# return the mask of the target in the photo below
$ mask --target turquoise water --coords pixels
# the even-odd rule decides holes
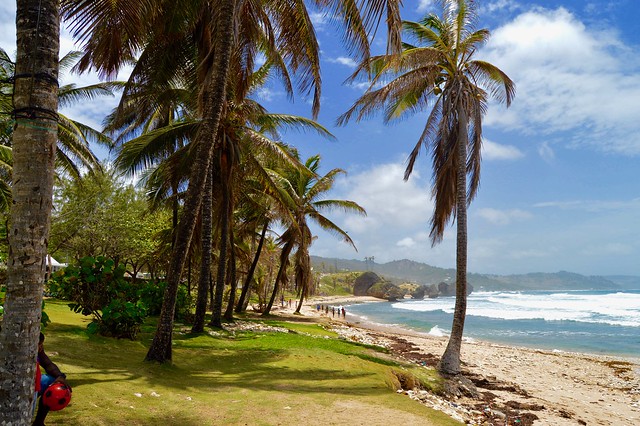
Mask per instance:
[[[468,338],[525,347],[566,351],[640,357],[640,291],[609,292],[605,291],[579,291],[575,292],[484,292],[474,293],[469,296],[464,335]],[[413,330],[438,335],[448,335],[451,325],[455,298],[447,298],[359,304],[348,306],[347,311],[352,319],[399,326]]]

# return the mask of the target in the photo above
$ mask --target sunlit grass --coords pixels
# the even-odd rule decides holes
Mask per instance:
[[[457,424],[447,417],[393,392],[394,370],[406,369],[375,348],[358,345],[336,338],[335,334],[314,323],[279,321],[264,321],[265,325],[284,327],[292,331],[287,333],[261,332],[223,332],[218,335],[193,335],[187,332],[175,332],[174,339],[173,365],[161,365],[143,362],[154,329],[154,321],[149,321],[143,328],[139,341],[119,340],[87,334],[85,330],[88,320],[70,311],[64,302],[48,301],[46,309],[52,321],[45,331],[47,338],[44,348],[67,376],[74,390],[72,404],[64,410],[50,414],[47,425],[229,425],[312,424],[316,418],[321,424],[387,424],[385,418],[406,424],[414,423],[443,425]],[[429,375],[425,382],[436,380],[427,369],[417,373]],[[360,420],[363,416],[372,418],[365,422]]]

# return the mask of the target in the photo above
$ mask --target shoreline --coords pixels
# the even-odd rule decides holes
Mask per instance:
[[[505,414],[496,408],[519,407],[519,412],[530,414],[529,418],[515,424],[556,425],[640,425],[640,359],[631,357],[531,348],[472,339],[464,341],[462,347],[463,376],[471,378],[479,393],[490,397],[479,400],[476,395],[460,395],[444,401],[421,401],[437,409],[441,409],[457,419],[474,423],[480,417],[486,420],[487,410],[496,415],[494,424],[511,424],[506,420],[499,421]],[[355,303],[386,301],[369,297],[340,296],[336,297],[316,297],[305,301],[303,314],[329,323],[341,336],[350,340],[387,347],[397,356],[407,361],[434,368],[445,348],[449,339],[392,325],[371,323],[347,314],[346,319],[329,316],[316,310],[316,304],[343,306]],[[411,390],[404,390],[410,396],[420,400]]]

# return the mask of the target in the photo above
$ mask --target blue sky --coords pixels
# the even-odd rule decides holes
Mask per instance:
[[[484,121],[484,149],[480,192],[469,209],[469,272],[500,274],[569,271],[590,275],[626,274],[640,275],[640,186],[638,179],[640,158],[640,3],[635,0],[563,0],[553,1],[479,0],[480,26],[491,29],[492,39],[475,57],[490,61],[507,73],[517,84],[517,95],[510,109],[492,104]],[[441,267],[455,267],[455,226],[448,228],[442,243],[432,248],[428,236],[433,203],[430,197],[431,160],[424,152],[409,182],[402,181],[406,157],[422,130],[427,112],[386,127],[379,116],[340,128],[334,126],[335,119],[366,89],[360,84],[342,85],[356,66],[342,48],[333,25],[318,14],[314,16],[322,49],[323,83],[322,108],[319,121],[335,134],[337,141],[327,141],[299,133],[287,133],[283,139],[299,148],[304,157],[321,153],[323,172],[338,167],[348,171],[337,183],[331,197],[355,200],[368,210],[367,218],[333,213],[329,216],[350,233],[359,252],[320,230],[311,253],[323,256],[362,259],[374,255],[377,263],[406,258]],[[272,111],[310,116],[309,101],[298,94],[293,105],[275,84],[261,92],[261,102]],[[15,47],[15,3],[3,2],[0,6],[0,46],[13,53]],[[116,101],[107,99],[64,111],[71,116],[97,126]],[[415,20],[436,8],[434,0],[405,1],[403,19]],[[74,48],[66,33],[62,40],[63,52]],[[82,83],[95,81],[94,75],[73,78]],[[376,38],[373,44],[380,51],[386,41]]]

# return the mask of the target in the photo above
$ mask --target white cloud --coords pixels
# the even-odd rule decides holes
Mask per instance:
[[[498,225],[506,225],[514,221],[520,221],[529,219],[533,217],[531,213],[518,209],[504,210],[500,210],[489,208],[485,208],[478,210],[477,215],[487,221],[493,224]]]
[[[519,159],[524,157],[524,153],[517,148],[513,146],[509,145],[503,145],[493,142],[489,140],[485,139],[483,141],[482,158],[489,160],[514,160]]]
[[[560,201],[553,201],[537,203],[533,206],[539,208],[555,208],[563,210],[577,210],[589,212],[622,211],[636,210],[640,209],[640,199],[634,199],[621,201],[617,200],[582,200]]]
[[[402,247],[412,247],[416,245],[416,241],[412,238],[410,237],[406,237],[397,242],[396,245]]]
[[[371,168],[354,172],[337,182],[331,198],[349,199],[357,202],[367,210],[367,217],[342,214],[338,212],[331,213],[330,217],[356,241],[358,253],[346,245],[339,243],[322,231],[318,230],[319,237],[312,246],[312,253],[321,256],[348,258],[374,255],[377,263],[406,258],[424,262],[443,267],[450,267],[454,264],[455,254],[455,229],[447,228],[443,242],[432,249],[429,237],[429,223],[432,213],[433,206],[430,196],[429,184],[415,171],[408,182],[403,182],[404,165],[399,162],[372,166]]]
[[[436,4],[434,0],[419,0],[418,5],[416,11],[420,13],[423,13],[431,11],[432,7]]]
[[[516,82],[517,94],[514,102],[509,110],[490,108],[485,125],[498,125],[528,133],[553,134],[572,130],[574,135],[566,139],[570,146],[589,145],[604,151],[612,151],[632,155],[640,155],[640,102],[640,69],[637,61],[628,59],[638,56],[638,52],[624,45],[611,30],[589,28],[564,8],[550,10],[538,8],[520,15],[507,24],[493,31],[493,36],[485,49],[477,56],[496,64]]]
[[[324,28],[324,26],[328,23],[329,19],[326,13],[320,12],[313,12],[309,14],[311,21],[313,24],[316,30],[320,30]]]
[[[335,58],[332,58],[328,59],[328,62],[344,65],[350,68],[354,68],[358,67],[356,61],[351,58],[347,57],[339,57]]]
[[[376,166],[353,176],[348,176],[339,182],[338,189],[343,198],[352,200],[357,202],[366,209],[368,214],[366,218],[351,216],[347,216],[346,221],[349,229],[355,229],[362,232],[388,227],[392,227],[396,229],[411,228],[417,223],[423,223],[427,221],[432,209],[428,187],[419,187],[421,183],[426,186],[416,172],[406,183],[403,179],[405,166],[399,163],[389,163]]]
[[[483,16],[487,14],[505,10],[512,11],[517,9],[521,6],[513,0],[495,0],[487,3],[480,3],[478,11],[479,15]]]
[[[546,161],[546,162],[550,162],[554,160],[555,158],[555,153],[553,149],[549,146],[548,142],[543,142],[538,148],[538,153],[542,159]]]

